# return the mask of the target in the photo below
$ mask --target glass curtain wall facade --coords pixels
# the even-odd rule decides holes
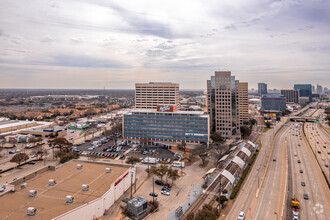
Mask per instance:
[[[240,134],[240,128],[239,89],[239,81],[232,76],[230,71],[216,71],[215,76],[211,76],[211,80],[207,80],[207,111],[210,116],[210,120],[211,128],[212,132],[216,132],[220,133],[223,137],[230,137],[235,136]]]
[[[145,138],[149,140],[162,141],[179,142],[184,141],[192,143],[209,143],[209,116],[204,114],[201,112],[159,112],[152,110],[135,110],[123,116],[123,137],[130,139],[141,139]]]
[[[294,90],[299,90],[299,97],[307,97],[309,98],[309,102],[312,102],[312,85],[310,84],[295,84],[294,86]]]

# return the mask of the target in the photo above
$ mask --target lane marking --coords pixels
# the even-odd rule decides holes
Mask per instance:
[[[286,161],[284,157],[284,152],[286,148],[284,148],[284,145],[287,144],[287,141],[285,140],[282,147],[283,147],[282,152],[282,162],[281,166],[282,164],[281,177],[281,181],[279,195],[278,199],[279,198],[278,202],[277,211],[278,215],[280,214],[279,212],[281,199],[282,197],[281,198],[282,191],[283,179],[283,175],[284,163],[282,163]]]

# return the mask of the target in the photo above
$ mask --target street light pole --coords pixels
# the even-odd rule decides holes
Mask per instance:
[[[153,204],[154,202],[154,174],[153,177],[153,197],[152,195],[153,199]]]
[[[133,172],[131,170],[131,185],[130,189],[131,195],[131,200],[132,198],[132,182],[133,176]]]
[[[219,196],[219,215],[221,212],[221,207],[222,209],[221,204],[221,198],[222,190],[222,186],[221,177],[220,179],[220,183]]]

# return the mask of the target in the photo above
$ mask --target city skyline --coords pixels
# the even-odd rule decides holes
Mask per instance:
[[[174,1],[155,2],[151,1],[135,1],[116,2],[83,0],[85,1],[37,1],[32,3],[24,1],[1,1],[0,6],[0,88],[104,89],[134,89],[135,82],[164,81],[179,83],[182,89],[206,89],[206,80],[216,71],[229,70],[242,81],[249,82],[250,88],[257,88],[257,82],[264,82],[277,89],[292,89],[294,84],[320,84],[324,87],[329,87],[329,46],[330,41],[328,37],[330,16],[329,9],[329,2],[320,0],[310,1],[226,1],[205,3],[201,1],[178,2]]]

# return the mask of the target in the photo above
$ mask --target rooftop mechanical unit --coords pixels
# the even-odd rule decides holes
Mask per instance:
[[[111,173],[111,168],[106,168],[106,173]]]
[[[30,216],[34,216],[36,213],[37,209],[33,207],[28,207],[27,211],[27,215]]]
[[[49,179],[48,185],[50,186],[54,186],[56,183],[57,182],[53,179]]]
[[[36,197],[37,193],[37,191],[35,190],[30,190],[29,193],[29,197]]]
[[[89,185],[85,184],[83,184],[82,187],[82,191],[88,191],[89,189]]]
[[[73,203],[74,199],[74,197],[70,195],[69,195],[67,196],[66,197],[66,203]]]
[[[23,183],[21,186],[21,189],[23,189],[27,188],[27,183]]]
[[[83,165],[79,164],[77,164],[77,170],[81,170],[83,167]]]

